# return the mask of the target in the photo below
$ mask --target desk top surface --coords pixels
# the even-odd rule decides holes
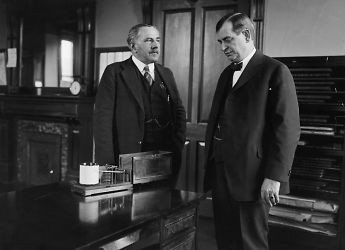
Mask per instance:
[[[72,193],[69,188],[54,184],[0,194],[0,249],[80,249],[85,248],[101,240],[112,238],[140,225],[157,219],[189,206],[203,198],[203,194],[166,188],[143,189],[136,191],[131,190],[86,197]]]

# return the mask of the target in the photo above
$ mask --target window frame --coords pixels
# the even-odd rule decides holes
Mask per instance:
[[[94,59],[95,57],[94,70],[94,93],[96,93],[99,82],[100,77],[100,57],[102,53],[123,52],[130,52],[130,49],[126,46],[120,46],[118,47],[109,47],[95,48],[95,53]]]

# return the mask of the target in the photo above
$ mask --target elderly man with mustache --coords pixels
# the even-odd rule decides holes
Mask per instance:
[[[186,113],[179,95],[173,74],[171,70],[157,63],[160,53],[160,38],[159,31],[153,26],[145,24],[138,24],[131,28],[128,35],[127,42],[132,54],[130,58],[124,61],[108,65],[103,74],[97,91],[94,116],[95,161],[100,164],[118,164],[118,154],[157,150],[173,151],[173,175],[176,179],[180,166],[181,152],[185,141],[186,123]]]

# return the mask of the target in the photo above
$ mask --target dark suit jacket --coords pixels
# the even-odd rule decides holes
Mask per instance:
[[[97,164],[106,164],[117,163],[119,154],[127,153],[140,152],[144,135],[144,106],[139,85],[143,83],[137,79],[137,69],[131,58],[125,61],[108,65],[102,76],[97,92],[94,115],[94,124],[95,156]],[[161,77],[166,85],[171,97],[171,101],[173,121],[173,137],[172,145],[177,152],[182,150],[185,141],[186,123],[186,114],[178,92],[173,74],[169,69],[155,63],[155,69]]]
[[[229,94],[230,107],[229,112],[231,125],[223,143],[225,162],[225,175],[230,193],[235,200],[248,201],[257,199],[260,194],[261,185],[265,177],[281,182],[281,193],[287,193],[289,189],[288,182],[293,159],[300,133],[299,112],[295,86],[291,73],[285,65],[257,51],[251,59],[234,87]],[[223,93],[227,84],[231,84],[232,74],[228,66],[220,76],[214,97],[206,131],[206,168],[204,184],[205,191],[209,190],[213,181],[214,163],[212,159],[212,140],[217,122]]]

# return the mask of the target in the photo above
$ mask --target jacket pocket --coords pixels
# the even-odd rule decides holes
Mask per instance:
[[[257,157],[260,159],[262,159],[263,155],[263,152],[262,147],[258,146],[257,149]]]

